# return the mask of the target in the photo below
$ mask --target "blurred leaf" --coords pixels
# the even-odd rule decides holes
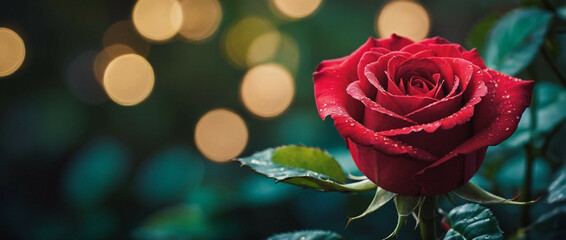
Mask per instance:
[[[238,192],[238,199],[248,205],[257,206],[266,206],[274,204],[279,203],[288,199],[297,191],[294,190],[301,190],[290,185],[284,184],[273,184],[273,181],[258,175],[250,175],[247,179],[243,181]]]
[[[500,168],[496,176],[496,181],[504,192],[508,194],[513,194],[516,190],[520,190],[524,181],[525,157],[523,153],[519,152],[516,156],[505,162]],[[551,180],[551,167],[547,162],[540,158],[536,158],[532,166],[533,168],[533,174],[532,187],[533,193],[541,193],[545,191]]]
[[[557,16],[563,20],[566,20],[566,7],[561,7],[556,10]]]
[[[451,228],[445,235],[444,240],[454,240],[477,239],[503,239],[502,231],[499,227],[498,222],[492,214],[490,210],[477,204],[465,204],[452,209],[446,218]]]
[[[274,235],[268,238],[267,240],[343,240],[344,238],[335,232],[319,230],[302,230],[304,231],[299,231],[295,232],[285,233]]]
[[[538,52],[550,23],[552,16],[551,12],[536,8],[524,8],[514,10],[502,17],[491,30],[485,49],[483,56],[487,66],[501,72],[511,75],[516,75],[523,69],[530,64]]]
[[[371,190],[376,188],[375,184],[368,180],[346,184],[342,184],[331,179],[335,179],[344,183],[346,178],[337,162],[330,156],[321,150],[313,148],[297,146],[284,146],[276,149],[270,148],[247,157],[235,159],[245,166],[260,174],[278,181],[296,185],[308,188],[314,188],[323,191],[355,192]],[[333,175],[331,177],[325,174]]]
[[[563,201],[566,200],[566,168],[562,168],[557,174],[556,178],[553,181],[550,185],[548,189],[548,193],[547,202],[550,204]]]
[[[486,41],[490,32],[490,30],[500,17],[497,13],[491,13],[480,20],[474,27],[469,34],[467,38],[467,44],[469,48],[477,48],[478,52],[483,53]]]
[[[535,203],[537,201],[521,202],[515,201],[511,199],[506,199],[495,195],[489,192],[470,182],[468,182],[462,186],[452,191],[452,193],[456,195],[465,200],[481,204],[506,204],[523,205]]]
[[[125,177],[129,167],[130,161],[129,153],[122,144],[111,138],[103,137],[95,139],[88,143],[82,148],[72,157],[72,161],[69,165],[64,176],[63,185],[63,190],[65,195],[73,206],[80,207],[92,207],[101,203],[112,191],[116,189]]]
[[[183,196],[189,191],[197,187],[204,177],[204,167],[202,161],[199,156],[192,152],[188,149],[183,147],[170,147],[160,152],[147,161],[143,163],[135,178],[136,182],[135,188],[137,196],[142,203],[151,205],[160,204],[177,199]]]
[[[565,239],[559,237],[566,237],[566,205],[562,205],[553,209],[549,212],[542,215],[529,226],[529,230],[531,229],[538,233],[537,236],[539,238],[543,236],[547,239]]]
[[[162,210],[149,216],[139,228],[135,229],[132,235],[136,239],[173,239],[202,238],[213,232],[208,224],[204,212],[196,205],[180,205]]]
[[[381,188],[377,187],[375,195],[372,201],[366,210],[361,214],[355,217],[349,218],[347,225],[352,221],[366,216],[369,214],[374,212],[380,208],[396,196],[396,194],[385,190]]]

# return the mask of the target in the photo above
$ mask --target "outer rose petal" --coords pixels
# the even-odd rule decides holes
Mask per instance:
[[[360,171],[372,181],[382,188],[386,190],[400,194],[411,195],[416,195],[420,193],[421,187],[411,176],[414,176],[418,171],[427,166],[431,162],[413,160],[409,157],[387,155],[371,147],[362,146],[347,138],[347,145],[356,164]]]

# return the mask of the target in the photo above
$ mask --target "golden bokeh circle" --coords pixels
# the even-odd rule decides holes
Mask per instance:
[[[10,75],[20,68],[24,60],[25,56],[25,46],[23,41],[21,37],[15,32],[10,29],[6,28],[0,28],[0,77],[4,77]]]
[[[403,0],[399,0],[397,1],[393,1],[385,5],[377,16],[376,19],[376,31],[380,37],[384,38],[389,37],[393,34],[395,34],[406,37],[415,41],[422,40],[428,35],[430,27],[430,19],[428,13],[425,8],[416,2]]]
[[[291,104],[295,92],[293,76],[283,67],[277,64],[270,63],[257,66],[249,70],[244,77],[240,89],[241,98],[246,108],[255,115],[266,118],[269,118],[277,116],[284,112]]]
[[[200,41],[205,40],[212,36],[217,30],[221,22],[222,16],[222,9],[218,0],[182,0],[180,2],[183,13],[183,22],[179,31],[180,35],[189,40],[196,41]]]
[[[105,91],[112,100],[118,104],[125,106],[130,106],[138,104],[147,98],[153,89],[155,79],[153,69],[147,60],[141,56],[136,54],[126,54],[115,58],[109,63],[104,73],[103,84]]]
[[[207,158],[216,162],[226,162],[238,156],[244,150],[248,140],[248,130],[244,121],[240,116],[233,112],[225,109],[217,109],[210,111],[201,117],[196,125],[194,135],[195,143],[200,152]]]
[[[321,6],[322,0],[271,0],[272,6],[281,14],[286,18],[295,19],[299,19],[307,17],[311,15]]]
[[[230,27],[223,33],[222,40],[222,47],[224,52],[232,64],[240,68],[248,68],[247,58],[248,50],[254,40],[259,36],[265,33],[275,30],[275,28],[271,22],[262,18],[256,17],[248,17],[239,21]]]
[[[157,41],[164,41],[170,39],[178,33],[183,21],[183,14],[181,6],[177,0],[138,0],[134,7],[132,17],[134,25],[139,33],[144,37],[150,40]]]

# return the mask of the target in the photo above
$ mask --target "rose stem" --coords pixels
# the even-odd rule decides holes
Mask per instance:
[[[542,48],[541,46],[541,52],[543,57],[547,62],[557,77],[560,82],[565,86],[566,86],[566,78],[557,65],[557,63],[553,60],[551,55],[550,54],[547,49],[548,48],[544,46]]]
[[[535,135],[537,124],[537,111],[536,92],[533,92],[530,113],[531,122],[530,123],[530,128],[531,136],[528,143],[524,145],[526,153],[525,160],[526,161],[525,166],[524,172],[525,176],[522,188],[522,201],[530,201],[532,198],[531,187],[532,189],[532,173],[534,158],[534,149],[533,136]],[[521,228],[525,228],[529,225],[530,221],[529,216],[530,205],[524,205],[521,212],[520,223]],[[531,66],[529,69],[533,79],[536,79],[536,73],[535,75],[534,70]],[[525,238],[528,239],[528,234]]]
[[[424,200],[419,209],[419,224],[421,239],[424,240],[436,240],[436,213],[438,196],[427,196]]]

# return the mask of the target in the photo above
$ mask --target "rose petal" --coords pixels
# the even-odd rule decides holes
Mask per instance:
[[[337,113],[338,114],[347,110],[348,116],[351,116],[356,119],[360,119],[363,115],[363,106],[360,102],[356,101],[347,94],[346,89],[350,83],[347,79],[347,74],[343,73],[342,68],[326,68],[313,74],[313,77],[316,103],[320,117],[324,120],[329,114],[333,119]]]
[[[361,87],[360,82],[362,81],[357,81],[350,84],[347,89],[348,94],[354,98],[362,102],[365,106],[364,120],[363,123],[366,127],[374,131],[379,131],[397,128],[400,128],[416,124],[418,123],[397,114],[389,110],[384,108],[380,105],[373,101],[365,95]]]
[[[338,58],[337,59],[323,60],[316,68],[315,72],[318,71],[319,71],[325,68],[329,68],[336,67],[339,65],[349,57],[347,55],[346,57]]]
[[[406,144],[397,140],[381,135],[369,129],[343,112],[340,112],[333,117],[335,127],[344,139],[348,138],[360,145],[371,147],[380,151],[385,154],[394,155],[399,155],[406,154],[415,160],[428,161],[436,161],[438,158],[428,152]]]
[[[397,51],[408,45],[412,44],[414,42],[413,41],[407,38],[393,34],[392,34],[390,38],[375,39],[376,43],[376,45],[390,50],[393,51]]]
[[[421,190],[421,186],[409,176],[414,176],[419,170],[427,166],[431,162],[421,161],[417,161],[408,157],[402,156],[394,156],[382,153],[375,149],[357,144],[351,140],[347,138],[347,145],[356,165],[360,171],[372,181],[384,189],[395,193],[409,195],[417,195]]]
[[[431,44],[427,45],[427,47],[435,52],[438,57],[445,57],[462,58],[462,54],[465,50],[458,44]]]
[[[430,105],[420,111],[413,112],[411,116],[407,115],[406,117],[417,122],[428,122],[424,124],[421,124],[399,129],[395,129],[379,132],[381,134],[385,136],[393,136],[409,134],[424,131],[430,133],[437,131],[439,129],[450,129],[467,122],[474,116],[474,106],[481,102],[483,97],[488,93],[488,89],[483,81],[483,76],[481,72],[475,74],[469,86],[471,87],[469,91],[473,92],[469,98],[466,98],[465,94],[460,93],[450,98],[445,98]],[[456,112],[452,111],[454,109],[459,107],[460,101],[457,100],[462,98],[467,99],[467,103]],[[439,116],[446,116],[433,122],[429,122],[429,120],[437,118]]]
[[[534,82],[530,81],[523,81],[490,69],[483,72],[489,74],[493,78],[494,82],[486,83],[490,92],[486,96],[476,108],[477,110],[473,120],[474,130],[474,136],[456,148],[451,152],[438,161],[432,164],[418,173],[415,177],[421,179],[428,179],[437,171],[433,170],[445,164],[451,164],[457,156],[469,154],[481,150],[490,145],[497,145],[512,135],[516,129],[521,115],[530,103]]]
[[[369,64],[377,61],[380,57],[384,55],[383,53],[375,52],[366,52],[362,57],[359,62],[357,70],[358,72],[358,79],[361,79],[362,88],[367,95],[375,96],[376,92],[375,88],[371,87],[371,85],[367,80],[366,76],[364,75],[365,67]]]
[[[476,49],[472,49],[472,50],[464,52],[462,55],[463,55],[463,58],[471,62],[481,68],[482,70],[487,68],[487,65],[486,67],[485,63],[480,55]]]
[[[416,43],[424,45],[435,44],[450,44],[452,43],[441,37],[437,37],[439,36],[422,40]]]

